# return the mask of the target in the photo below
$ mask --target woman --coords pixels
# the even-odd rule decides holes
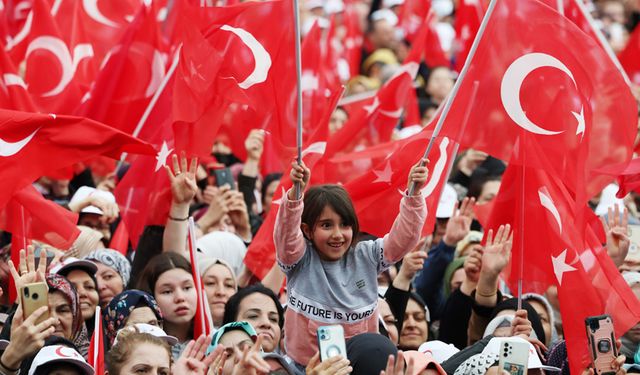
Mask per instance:
[[[282,334],[282,329],[284,322],[284,311],[278,300],[277,296],[269,289],[260,284],[256,284],[240,290],[229,299],[224,312],[223,323],[225,324],[237,321],[245,321],[249,322],[259,335],[263,337],[262,346],[265,352],[274,352],[279,346]]]
[[[150,373],[162,375],[171,375],[171,351],[168,344],[163,340],[150,334],[134,332],[124,331],[118,337],[118,342],[111,350],[106,353],[105,360],[108,375],[132,375],[142,373]]]
[[[421,344],[427,341],[429,329],[429,313],[423,300],[416,294],[412,293],[406,307],[401,332],[400,330],[399,344],[399,348],[405,350],[418,350]]]
[[[225,307],[227,302],[232,295],[237,292],[237,284],[236,277],[230,265],[222,260],[214,258],[204,258],[199,261],[200,272],[209,305],[214,326],[219,328],[222,324]]]
[[[129,281],[131,270],[131,265],[126,257],[115,250],[109,249],[101,249],[90,252],[84,259],[93,262],[97,267],[96,277],[98,284],[99,301],[101,307],[105,307],[115,295],[120,294],[125,288]]]
[[[50,274],[46,276],[46,281],[49,287],[48,300],[50,316],[59,320],[55,326],[55,330],[53,334],[62,337],[71,341],[75,344],[81,354],[86,358],[88,353],[89,343],[89,339],[86,328],[83,324],[83,320],[78,295],[73,285],[65,277],[55,274]]]
[[[97,281],[95,277],[97,270],[97,266],[89,261],[85,261],[74,258],[67,258],[61,266],[55,273],[62,276],[66,277],[76,289],[79,299],[82,317],[88,332],[89,337],[93,333],[95,322],[95,311],[99,301],[99,297],[97,289]]]
[[[177,359],[189,340],[193,339],[193,319],[196,313],[197,295],[193,278],[191,272],[191,265],[183,256],[176,253],[168,252],[154,257],[145,268],[140,278],[138,288],[154,296],[156,300],[164,318],[164,328],[167,334],[177,337],[180,342],[172,347],[172,355]]]
[[[117,334],[121,329],[138,323],[144,323],[163,328],[163,317],[159,307],[155,299],[149,294],[143,291],[137,290],[128,290],[114,297],[104,311],[103,317],[104,321],[104,331],[110,345],[112,345]]]

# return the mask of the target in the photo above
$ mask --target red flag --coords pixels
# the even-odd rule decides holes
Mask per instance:
[[[581,195],[582,202],[602,189],[611,178],[592,172],[603,166],[628,162],[637,127],[637,109],[634,98],[620,73],[602,49],[572,23],[544,4],[530,0],[506,0],[496,2],[494,11],[485,18],[486,29],[478,40],[477,51],[468,65],[468,71],[457,83],[458,90],[451,103],[441,134],[457,140],[464,146],[485,151],[500,159],[509,160],[518,139],[527,134],[533,137],[544,153],[555,162],[552,166],[571,191]]]
[[[455,62],[455,70],[460,72],[466,60],[485,13],[481,0],[459,0],[455,16],[455,24],[456,38],[454,42]]]
[[[4,207],[15,192],[50,171],[55,171],[96,155],[104,155],[116,158],[123,152],[142,153],[154,153],[153,148],[148,144],[95,121],[77,117],[67,116],[46,115],[4,110],[0,110],[0,168],[4,182],[0,191],[0,207]]]
[[[104,346],[103,328],[101,310],[100,306],[96,306],[94,331],[91,338],[88,355],[88,362],[94,369],[96,374],[105,374],[105,369]]]
[[[424,22],[431,10],[431,0],[406,0],[401,6],[399,17],[399,27],[404,31],[405,37],[409,42],[414,42],[414,38],[417,38],[419,31],[424,24]]]
[[[346,31],[343,42],[344,48],[341,56],[347,63],[349,67],[350,77],[354,77],[358,75],[360,71],[360,66],[362,53],[362,49],[364,38],[363,31],[361,27],[360,17],[355,5],[347,3],[345,6],[345,10],[343,16],[343,20]]]
[[[623,50],[620,53],[618,57],[620,62],[624,68],[632,82],[640,86],[640,27],[636,27],[629,37],[627,44]]]
[[[128,251],[129,241],[129,235],[124,221],[120,221],[114,233],[113,234],[109,244],[109,248],[116,250],[122,254],[126,256]]]
[[[9,57],[4,50],[0,50],[0,73],[3,77],[0,81],[0,106],[1,108],[32,112],[38,111],[30,95],[26,89],[26,84],[23,79],[18,73],[17,70]]]
[[[189,223],[188,239],[187,240],[189,248],[191,268],[192,268],[192,274],[197,294],[197,299],[196,314],[194,318],[194,330],[193,335],[196,339],[202,335],[208,336],[213,332],[214,328],[213,322],[207,299],[206,292],[203,286],[202,278],[199,272],[199,270],[195,232],[195,225],[192,217],[190,218]]]
[[[419,64],[423,58],[427,66],[431,67],[444,66],[449,67],[450,63],[441,46],[437,32],[433,26],[434,16],[434,12],[429,12],[425,17],[412,43],[412,47],[403,63],[414,62]]]

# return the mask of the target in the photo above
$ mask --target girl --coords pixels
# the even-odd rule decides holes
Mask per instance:
[[[322,185],[313,187],[305,194],[304,201],[296,199],[293,188],[284,197],[276,220],[274,238],[278,263],[287,276],[288,306],[285,321],[285,332],[295,332],[287,337],[286,353],[300,365],[306,365],[317,349],[316,332],[319,325],[342,324],[346,339],[363,332],[377,332],[377,275],[399,260],[417,245],[426,214],[425,203],[420,191],[427,179],[428,171],[425,166],[414,165],[410,171],[409,182],[416,184],[413,196],[405,195],[400,204],[400,211],[389,234],[374,241],[363,241],[355,244],[353,240],[358,233],[358,222],[354,208],[348,194],[342,187],[335,185]],[[299,184],[303,192],[310,177],[310,170],[304,165],[293,162],[290,180]]]
[[[178,338],[179,343],[172,347],[173,359],[177,359],[193,335],[193,319],[196,313],[197,294],[191,271],[191,264],[181,255],[176,253],[168,252],[156,256],[151,260],[143,272],[139,281],[139,289],[153,295],[157,302],[164,318],[164,328],[167,334]]]

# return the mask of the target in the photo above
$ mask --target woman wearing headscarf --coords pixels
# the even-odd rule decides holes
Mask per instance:
[[[78,296],[76,291],[72,284],[64,277],[56,274],[50,274],[46,276],[46,281],[49,288],[48,296],[50,316],[59,319],[55,327],[54,335],[60,336],[73,342],[76,346],[81,354],[86,358],[88,354],[89,344],[89,339],[82,315]]]
[[[203,282],[203,286],[206,294],[209,305],[214,326],[219,328],[222,324],[226,304],[230,297],[237,292],[238,288],[236,276],[231,266],[225,261],[215,258],[202,257],[199,262],[199,272]]]
[[[155,299],[148,293],[138,290],[128,290],[114,297],[104,311],[103,317],[104,325],[104,331],[110,347],[112,345],[119,330],[128,326],[138,323],[144,323],[157,326],[163,329],[163,317]]]
[[[109,249],[101,249],[90,252],[84,259],[91,261],[96,264],[98,270],[96,274],[96,278],[98,283],[98,291],[100,299],[100,306],[105,307],[114,296],[122,292],[129,281],[131,272],[131,265],[127,258],[115,250]]]

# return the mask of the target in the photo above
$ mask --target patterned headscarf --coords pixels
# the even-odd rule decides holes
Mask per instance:
[[[103,316],[105,334],[109,340],[109,344],[112,345],[119,330],[125,327],[127,321],[131,313],[135,308],[143,306],[151,308],[160,323],[163,319],[160,309],[155,300],[151,295],[143,291],[135,290],[127,290],[114,297],[106,307]]]
[[[115,270],[121,277],[125,288],[129,283],[131,271],[131,265],[128,259],[116,250],[108,249],[99,249],[93,251],[87,255],[84,259],[99,262]]]
[[[73,318],[72,327],[72,336],[71,340],[75,340],[81,332],[84,322],[82,318],[78,294],[75,288],[65,277],[55,274],[48,274],[46,279],[50,292],[57,291],[62,293],[70,304]]]
[[[470,357],[465,361],[455,370],[454,375],[482,375],[486,373],[487,369],[491,367],[497,363],[499,358],[497,354],[492,353],[488,354],[479,353]]]

